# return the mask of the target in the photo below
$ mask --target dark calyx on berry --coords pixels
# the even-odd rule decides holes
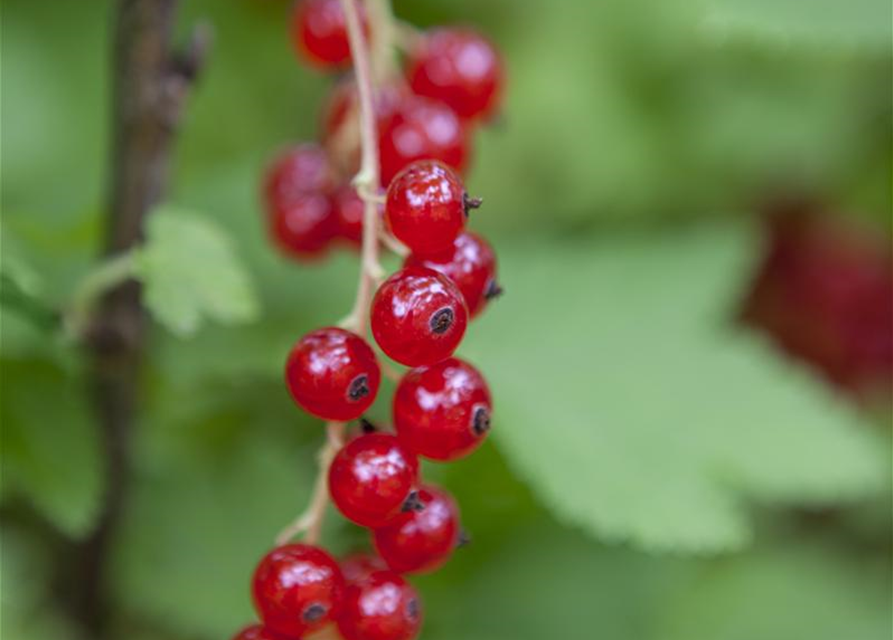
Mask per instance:
[[[378,430],[375,424],[366,418],[362,417],[359,422],[360,422],[361,431],[365,434],[375,433]]]
[[[463,197],[464,213],[466,218],[468,217],[471,210],[477,209],[481,206],[483,202],[483,198],[476,198],[470,197],[467,193],[463,193]]]
[[[350,384],[348,391],[348,397],[351,401],[356,402],[370,394],[370,390],[368,382],[368,376],[365,374],[361,374],[354,379]]]
[[[496,299],[504,294],[504,290],[495,280],[491,280],[488,284],[485,291],[484,295],[486,300],[490,301]]]
[[[307,607],[302,615],[303,620],[308,623],[313,623],[318,621],[326,614],[327,610],[324,605],[317,603],[313,603]]]
[[[457,548],[461,548],[469,546],[472,543],[473,539],[471,535],[468,531],[464,529],[460,529],[457,540]]]
[[[432,331],[436,334],[443,334],[451,327],[454,321],[455,317],[453,310],[448,307],[446,307],[439,310],[433,314],[429,323]]]
[[[426,507],[420,497],[418,491],[412,491],[405,500],[401,508],[401,512],[405,513],[415,511],[421,511]]]
[[[412,620],[418,619],[420,612],[420,607],[419,602],[417,598],[412,598],[407,602],[406,607],[406,613],[408,617]]]
[[[476,436],[483,436],[490,428],[490,414],[488,409],[483,406],[479,406],[474,409],[472,419],[472,429]]]

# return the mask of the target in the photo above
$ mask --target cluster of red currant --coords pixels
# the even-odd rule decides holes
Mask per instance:
[[[268,173],[264,191],[272,237],[287,255],[299,258],[321,254],[335,238],[363,241],[365,197],[380,203],[389,241],[408,250],[403,267],[381,283],[354,326],[321,328],[301,337],[288,356],[284,378],[294,401],[305,410],[337,427],[358,419],[361,428],[332,454],[327,470],[327,492],[342,515],[371,531],[376,555],[362,554],[338,562],[308,537],[304,544],[285,543],[270,551],[259,563],[253,578],[253,600],[262,623],[243,630],[234,640],[297,640],[334,623],[344,640],[413,640],[421,625],[421,601],[403,574],[431,571],[441,566],[464,540],[456,503],[446,490],[420,482],[418,457],[447,462],[465,456],[481,444],[490,427],[492,401],[485,379],[471,364],[453,357],[470,321],[497,294],[495,254],[483,238],[464,231],[469,212],[481,204],[466,193],[461,175],[466,163],[469,127],[496,109],[502,82],[501,66],[490,43],[469,30],[441,29],[416,37],[407,57],[406,78],[381,84],[373,96],[384,197],[358,194],[345,180],[358,168],[360,137],[357,131],[358,88],[352,83],[337,86],[324,122],[324,145],[299,145],[277,161]],[[345,0],[301,0],[294,9],[293,36],[300,54],[318,66],[337,69],[351,61],[351,45],[345,24]],[[393,399],[394,432],[378,429],[362,417],[376,399],[383,373],[375,352],[363,336],[367,317],[376,345],[391,359],[410,368],[399,380]],[[373,42],[377,35],[364,16],[362,29]]]
[[[438,28],[414,38],[409,45],[404,75],[384,78],[373,96],[379,153],[381,187],[386,187],[398,172],[415,160],[435,159],[463,174],[471,157],[472,128],[492,116],[499,105],[503,76],[501,61],[492,45],[478,33],[464,28]],[[277,158],[269,169],[264,192],[271,237],[284,254],[303,260],[323,254],[337,240],[360,244],[363,203],[349,181],[359,167],[360,134],[356,116],[359,106],[357,85],[350,77],[336,84],[322,114],[322,142],[295,145]],[[339,0],[302,0],[293,13],[292,36],[299,55],[314,66],[336,72],[350,64],[350,50]],[[491,250],[480,237],[462,234],[457,241],[456,255],[480,251],[488,257]]]

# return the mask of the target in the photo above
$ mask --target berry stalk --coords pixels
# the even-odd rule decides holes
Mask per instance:
[[[378,258],[378,189],[380,182],[379,154],[374,107],[374,90],[369,51],[357,8],[356,0],[341,0],[345,18],[359,100],[359,112],[361,143],[361,167],[353,180],[353,184],[364,203],[363,226],[360,273],[356,299],[351,314],[340,324],[361,336],[366,333],[366,319],[374,286],[382,277],[383,271]],[[376,34],[376,38],[383,40],[387,33]],[[383,48],[387,43],[378,45]],[[388,11],[381,14],[390,15]]]
[[[384,273],[379,261],[379,238],[378,207],[381,199],[377,192],[380,182],[379,154],[374,109],[374,88],[369,51],[357,8],[356,0],[341,0],[359,97],[359,114],[361,138],[361,167],[352,182],[364,205],[362,242],[358,285],[353,309],[339,325],[364,337],[374,288],[382,278]],[[276,543],[281,546],[303,532],[307,544],[316,544],[320,535],[329,498],[327,479],[332,460],[343,444],[345,427],[344,422],[330,421],[326,425],[327,439],[318,453],[319,468],[310,503],[303,513],[277,536]],[[381,26],[392,18],[387,0],[378,0],[374,25],[381,30],[375,33],[380,51],[391,49],[386,37],[391,29]]]

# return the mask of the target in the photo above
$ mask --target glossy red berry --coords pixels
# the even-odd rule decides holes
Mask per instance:
[[[411,267],[396,272],[381,285],[373,300],[371,310],[371,329],[376,341],[385,354],[396,361],[409,366],[434,363],[450,356],[462,340],[467,324],[467,310],[461,293],[455,285],[444,276],[430,269]]]
[[[302,337],[293,348],[286,363],[285,376],[288,388],[295,402],[310,413],[323,419],[344,421],[356,419],[365,412],[375,399],[380,383],[380,369],[373,351],[365,341],[355,334],[340,328],[330,327],[313,331]]]
[[[286,640],[283,636],[274,634],[273,632],[263,626],[258,624],[247,627],[237,634],[232,640]]]
[[[334,195],[334,205],[339,237],[344,239],[353,244],[359,246],[362,241],[363,219],[365,205],[353,187],[345,185],[338,189]]]
[[[357,553],[342,560],[340,565],[343,577],[347,583],[354,582],[364,579],[374,572],[384,570],[388,568],[386,563],[378,556],[365,553]]]
[[[351,55],[345,17],[339,0],[299,0],[296,4],[292,15],[291,34],[293,43],[298,53],[312,65],[322,68],[338,68],[349,64]],[[365,25],[365,15],[361,12],[361,18]]]
[[[385,210],[386,224],[395,237],[416,253],[427,255],[448,250],[465,226],[469,208],[478,206],[480,201],[468,198],[462,180],[456,172],[442,163],[432,160],[422,160],[408,165],[392,180],[387,190]]]
[[[373,539],[378,553],[391,569],[399,573],[413,573],[434,571],[446,562],[458,544],[460,537],[459,512],[454,500],[446,491],[432,486],[425,486],[419,489],[419,499],[424,505],[424,509],[402,513],[388,526],[374,530]]]
[[[264,625],[270,632],[292,638],[299,638],[318,629],[337,618],[339,612],[344,589],[344,581],[337,563],[328,553],[316,547],[300,544],[291,544],[275,548],[260,561],[253,578],[252,593],[256,609]]]
[[[310,258],[323,254],[339,231],[339,223],[334,211],[331,198],[321,192],[307,192],[291,198],[289,204],[274,209],[268,219],[269,233],[272,241],[284,255],[298,259]]]
[[[418,367],[407,372],[400,381],[394,395],[393,412],[395,427],[399,437],[409,449],[422,456],[441,461],[453,460],[466,455],[480,445],[489,430],[492,411],[491,395],[483,376],[469,364],[454,357],[429,366]]]
[[[460,172],[464,171],[470,152],[470,142],[464,125],[454,111],[442,103],[420,97],[409,97],[402,100],[393,113],[388,117],[379,119],[379,139],[382,185],[388,185],[396,174],[413,161],[425,159],[438,160]]]
[[[418,478],[418,461],[415,455],[404,448],[394,435],[382,433],[369,433],[354,438],[337,453],[329,469],[329,491],[334,503],[345,517],[359,525],[369,527],[383,526],[399,514],[410,496]]]
[[[462,118],[485,117],[493,113],[499,104],[503,82],[503,65],[493,45],[485,38],[471,29],[436,29],[428,35],[409,59],[407,75],[411,88],[415,93],[444,102]]]
[[[345,640],[412,640],[417,637],[421,625],[422,613],[420,599],[415,589],[408,582],[395,572],[387,570],[381,570],[370,574],[363,579],[349,584],[345,591],[342,612],[338,620],[339,630]]]
[[[451,248],[443,252],[426,256],[413,253],[404,262],[404,267],[413,266],[430,268],[446,276],[454,282],[463,294],[471,318],[481,312],[489,300],[499,295],[502,291],[496,280],[496,261],[495,254],[489,243],[479,236],[469,232],[462,232],[455,240]]]
[[[264,203],[269,214],[288,207],[301,197],[309,193],[320,193],[332,188],[333,179],[326,152],[317,144],[305,143],[290,148],[278,155],[267,169],[263,187]]]

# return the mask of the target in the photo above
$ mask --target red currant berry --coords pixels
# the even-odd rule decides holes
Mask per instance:
[[[502,292],[496,281],[496,258],[492,248],[481,236],[468,232],[463,232],[456,238],[451,249],[437,254],[425,256],[414,253],[407,257],[404,267],[413,266],[429,268],[445,275],[455,283],[462,293],[469,310],[469,315],[473,317],[482,311],[488,301]]]
[[[451,358],[432,365],[412,369],[403,376],[395,392],[393,404],[394,423],[398,435],[408,448],[418,454],[434,460],[449,461],[465,456],[480,445],[489,430],[492,408],[490,392],[482,375],[468,363],[455,358]]]
[[[415,455],[405,449],[394,435],[382,433],[371,433],[356,437],[344,446],[336,455],[329,469],[329,491],[334,503],[345,517],[362,526],[371,527],[382,526],[399,514],[411,493],[418,477],[418,461]]]
[[[323,419],[344,421],[356,419],[365,412],[375,399],[380,383],[380,369],[373,351],[365,341],[355,334],[340,328],[330,327],[310,332],[300,339],[289,354],[285,371],[286,382],[293,399],[308,412]]]
[[[328,553],[316,547],[300,544],[292,544],[275,548],[260,561],[253,578],[252,591],[255,607],[266,628],[273,633],[293,638],[315,631],[338,617],[344,588],[344,581],[337,563]]]
[[[233,640],[287,640],[281,636],[276,635],[262,625],[253,625],[244,629],[233,638]]]
[[[270,215],[279,210],[286,208],[308,193],[318,193],[331,189],[333,179],[326,153],[321,147],[315,144],[307,143],[292,147],[278,156],[267,169],[263,190],[266,209]]]
[[[362,580],[349,584],[345,591],[342,613],[338,620],[338,628],[345,640],[412,640],[417,637],[421,623],[422,614],[419,596],[414,588],[398,574],[387,570],[372,573]]]
[[[343,186],[334,195],[335,216],[338,226],[338,236],[357,246],[361,245],[362,240],[363,220],[365,204],[354,188],[349,186]]]
[[[288,205],[275,208],[268,219],[269,233],[274,244],[287,256],[299,259],[309,258],[323,254],[338,232],[338,220],[335,215],[331,200],[327,195],[317,192],[307,192],[294,197]]]
[[[498,106],[503,80],[503,69],[499,56],[490,42],[478,33],[467,29],[445,29],[434,30],[423,40],[423,44],[414,52],[409,61],[407,74],[411,88],[417,94],[444,102],[462,118],[485,117],[491,114]]]
[[[386,564],[379,556],[362,553],[357,553],[341,561],[341,569],[343,577],[347,583],[359,581],[364,579],[374,572],[388,569]]]
[[[399,363],[411,366],[434,363],[450,356],[462,340],[467,324],[467,310],[461,293],[451,281],[444,276],[430,269],[413,267],[400,270],[394,274],[381,285],[372,302],[370,323],[373,335],[384,353]]]
[[[481,201],[468,198],[461,178],[451,169],[438,161],[424,160],[409,164],[392,180],[387,190],[385,214],[386,224],[397,239],[404,243],[414,252],[427,255],[448,250],[465,225],[469,208],[478,206]]]
[[[391,569],[399,573],[429,572],[438,568],[446,562],[459,542],[460,532],[458,508],[451,496],[443,490],[432,486],[425,486],[419,489],[419,499],[424,505],[424,509],[403,513],[387,526],[373,531],[373,538],[376,549]]]
[[[346,66],[350,62],[351,54],[346,27],[346,20],[339,0],[300,0],[295,6],[292,18],[291,31],[292,40],[298,53],[312,65],[322,68],[336,68]],[[368,31],[365,19],[365,13],[360,13],[364,28]]]
[[[380,118],[379,123],[381,175],[382,185],[388,185],[396,174],[413,161],[424,159],[436,159],[461,172],[466,168],[466,161],[470,154],[470,142],[465,127],[453,110],[441,103],[421,97],[412,97],[402,100],[391,117]]]

